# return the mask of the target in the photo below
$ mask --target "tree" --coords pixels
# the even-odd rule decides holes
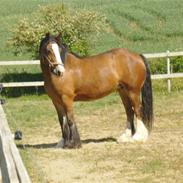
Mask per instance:
[[[12,31],[12,36],[9,41],[9,44],[15,48],[15,54],[20,54],[24,52],[28,52],[32,53],[32,58],[38,58],[38,50],[40,41],[48,31],[53,34],[61,33],[63,38],[63,42],[68,45],[69,49],[75,52],[79,52],[82,55],[87,55],[89,50],[89,46],[92,41],[96,40],[97,34],[101,31],[108,31],[108,25],[105,16],[104,16],[93,11],[84,10],[80,10],[76,11],[66,8],[62,5],[56,6],[48,6],[40,7],[40,9],[33,14],[30,18],[26,18],[20,21]]]

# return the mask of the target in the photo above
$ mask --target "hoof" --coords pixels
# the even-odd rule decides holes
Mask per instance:
[[[81,143],[77,143],[70,141],[66,143],[65,144],[64,148],[67,149],[76,149],[81,148]]]
[[[148,131],[147,133],[139,134],[140,133],[135,133],[132,138],[135,142],[146,142],[148,139]]]
[[[58,141],[58,145],[57,143],[56,148],[71,149],[76,149],[81,147],[81,143],[79,142],[75,143],[77,142],[71,141],[66,141],[63,139],[61,139],[59,143]]]
[[[134,142],[133,141],[131,134],[131,130],[130,129],[126,129],[125,131],[126,132],[122,134],[117,140],[118,143],[130,142]]]
[[[56,146],[56,148],[64,148],[64,143],[65,145],[64,140],[65,139],[61,139]]]
[[[132,137],[122,136],[120,136],[117,140],[118,143],[124,143],[129,142],[133,142],[133,141]]]

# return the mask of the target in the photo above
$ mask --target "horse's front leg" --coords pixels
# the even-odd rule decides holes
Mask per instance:
[[[60,141],[57,145],[56,147],[60,148],[64,148],[67,143],[70,139],[70,130],[69,126],[67,122],[66,114],[64,108],[61,104],[54,101],[53,102],[53,103],[55,107],[57,112],[60,125],[62,133],[62,137]]]
[[[73,106],[73,100],[72,98],[67,96],[63,96],[63,101],[66,114],[67,121],[69,128],[69,134],[67,134],[67,136],[69,135],[69,140],[65,143],[65,147],[68,148],[77,148],[81,147],[81,143],[79,134],[77,128],[76,123],[74,119]]]

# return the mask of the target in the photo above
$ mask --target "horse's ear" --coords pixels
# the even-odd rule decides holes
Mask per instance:
[[[48,33],[50,32],[46,33],[46,38],[50,38],[50,33]]]
[[[61,40],[62,36],[60,32],[55,38],[57,42],[57,43],[61,43],[61,42],[62,38]]]

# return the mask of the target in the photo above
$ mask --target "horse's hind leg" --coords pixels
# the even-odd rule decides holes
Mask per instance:
[[[134,121],[134,111],[133,111],[131,102],[129,97],[128,96],[125,87],[124,89],[120,88],[118,91],[124,105],[127,117],[127,120],[125,132],[119,137],[117,141],[120,143],[123,142],[129,142],[133,140],[132,137],[132,136],[135,132]]]
[[[129,96],[131,100],[134,110],[136,117],[136,131],[134,135],[133,134],[133,139],[134,141],[145,142],[148,138],[148,131],[142,120],[142,108],[140,100],[140,91],[130,91],[129,94]]]

